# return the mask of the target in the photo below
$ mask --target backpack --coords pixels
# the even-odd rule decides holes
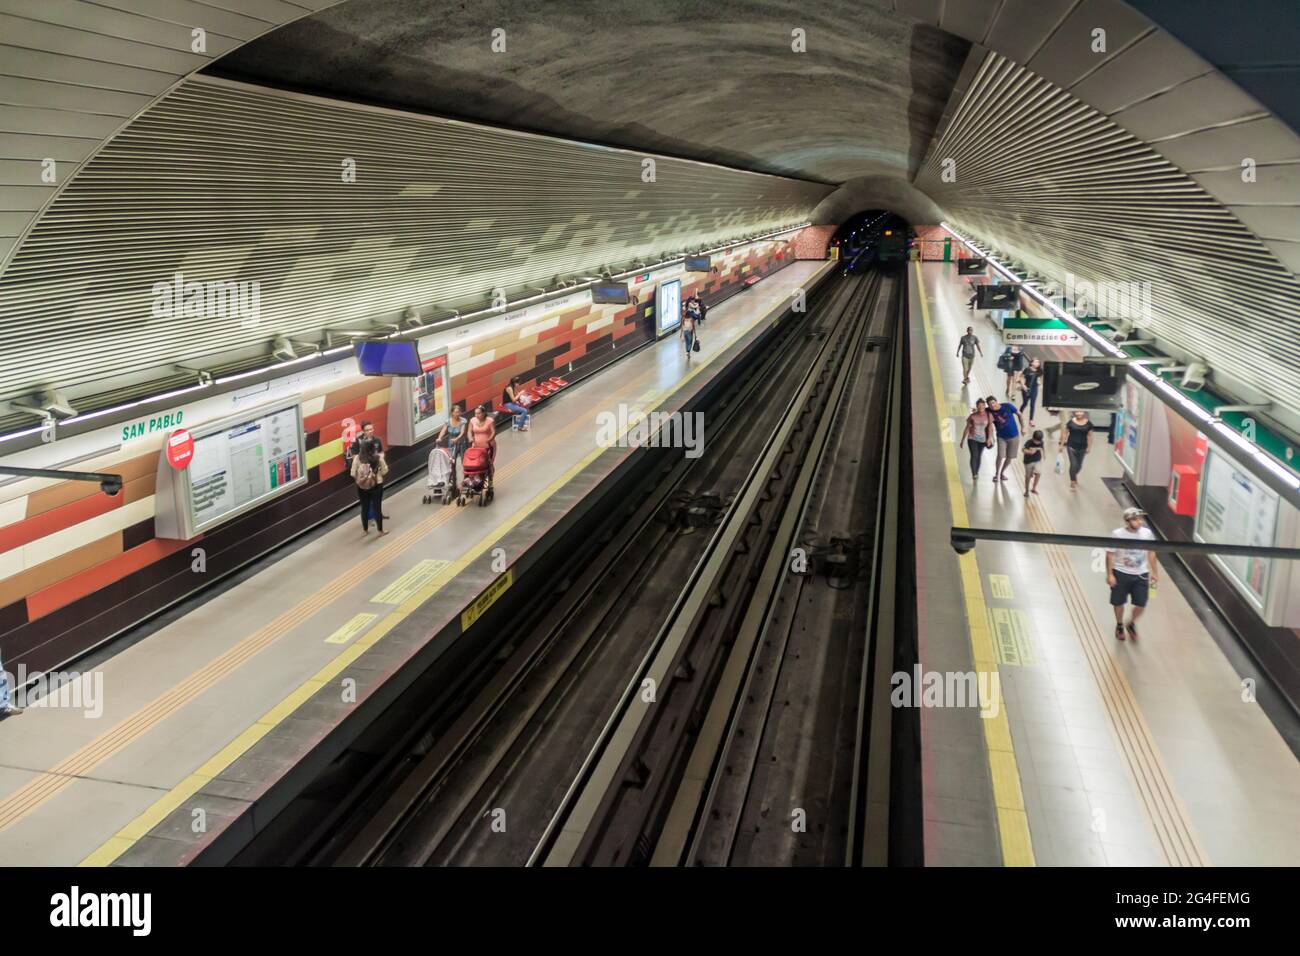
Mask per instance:
[[[355,480],[358,487],[364,490],[369,490],[375,486],[377,479],[376,473],[372,466],[363,461],[358,464],[356,479]]]
[[[1013,358],[1009,348],[999,356],[996,364],[999,369],[1008,373],[1011,369]]]

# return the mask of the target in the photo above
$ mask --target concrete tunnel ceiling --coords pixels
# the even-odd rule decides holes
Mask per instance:
[[[1121,0],[835,0],[809,9],[799,2],[752,2],[713,6],[659,2],[450,4],[395,0],[242,0],[239,14],[195,0],[162,0],[150,15],[101,8],[82,24],[75,9],[33,2],[20,26],[11,77],[0,77],[12,132],[0,138],[23,161],[0,172],[30,176],[45,155],[63,155],[60,186],[1,189],[0,325],[9,336],[73,331],[88,309],[100,336],[122,335],[115,357],[176,354],[140,316],[124,277],[181,264],[239,280],[268,269],[272,318],[258,345],[213,331],[184,360],[269,361],[269,336],[304,331],[298,304],[275,300],[276,282],[329,274],[311,308],[327,312],[337,291],[353,318],[369,292],[387,294],[373,318],[393,318],[398,299],[412,291],[445,302],[432,272],[416,283],[377,265],[389,244],[429,243],[396,261],[419,264],[463,234],[437,235],[428,220],[446,209],[392,204],[433,186],[423,158],[402,152],[404,136],[437,136],[438,121],[195,77],[196,70],[249,83],[712,163],[677,201],[737,204],[732,210],[655,210],[650,231],[656,248],[803,219],[835,223],[864,208],[890,208],[920,223],[951,214],[1003,248],[1022,252],[1035,246],[1033,230],[977,211],[989,181],[950,188],[934,181],[932,150],[965,93],[960,81],[995,51],[1060,88],[1108,128],[1121,128],[1166,160],[1171,174],[1197,190],[1230,241],[1248,240],[1252,269],[1267,272],[1289,308],[1300,254],[1296,216],[1300,137],[1217,69]],[[385,116],[375,159],[390,161],[382,187],[357,205],[330,211],[364,224],[366,262],[349,262],[341,245],[323,250],[330,262],[311,264],[324,225],[311,219],[319,199],[291,164],[254,183],[249,164],[266,163],[269,150],[328,150],[328,123],[340,123],[350,142],[362,139]],[[512,254],[540,249],[535,271],[517,270],[517,281],[544,280],[627,238],[627,212],[598,191],[531,223],[521,216]],[[0,401],[31,387],[68,384],[37,355],[7,384]],[[186,42],[191,21],[208,24],[211,55],[161,58],[158,49]],[[1260,189],[1241,190],[1232,167],[1240,150],[1260,158]],[[1178,335],[1226,324],[1193,303],[1178,318]],[[556,150],[549,168],[579,176],[589,161]],[[1089,54],[1086,37],[1096,23],[1107,28],[1111,45],[1103,57]],[[490,30],[505,27],[509,56],[492,53]],[[101,375],[93,363],[79,368],[81,396]],[[457,229],[483,230],[469,207],[455,215]],[[562,202],[541,179],[533,178],[543,206]],[[791,51],[791,29],[806,30],[808,54]],[[203,220],[180,213],[186,196],[197,196]],[[487,181],[463,199],[492,202]],[[228,211],[218,202],[228,186],[237,196]],[[793,179],[749,179],[744,169]],[[1143,209],[1158,234],[1160,208]],[[103,62],[90,64],[87,37]]]
[[[813,5],[797,0],[686,4],[661,0],[610,0],[539,4],[529,0],[483,0],[458,5],[423,0],[366,0],[341,4],[276,31],[222,59],[211,71],[241,80],[375,102],[581,140],[835,184],[866,175],[911,178],[919,168],[970,46],[968,41],[894,11],[889,0],[833,0]],[[505,29],[506,53],[493,52],[490,32]],[[794,53],[794,29],[803,30],[810,53]]]

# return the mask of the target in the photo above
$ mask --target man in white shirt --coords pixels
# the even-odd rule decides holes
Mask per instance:
[[[1140,547],[1135,548],[1113,547],[1107,549],[1106,559],[1107,581],[1111,589],[1110,602],[1113,608],[1116,622],[1116,638],[1122,641],[1128,636],[1136,640],[1138,636],[1135,625],[1137,620],[1142,614],[1148,601],[1150,586],[1156,584],[1158,577],[1156,552]],[[1143,541],[1155,540],[1155,536],[1144,522],[1145,512],[1135,506],[1123,510],[1124,527],[1112,531],[1112,537]],[[1126,624],[1124,620],[1125,606],[1131,598],[1133,606],[1131,621]]]

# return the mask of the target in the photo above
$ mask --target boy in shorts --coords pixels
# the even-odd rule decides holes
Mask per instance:
[[[1041,467],[1043,462],[1044,434],[1042,430],[1036,430],[1023,446],[1023,460],[1026,490],[1023,497],[1028,498],[1031,492],[1037,494],[1037,486],[1041,476]]]

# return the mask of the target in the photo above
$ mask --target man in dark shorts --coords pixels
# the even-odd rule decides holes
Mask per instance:
[[[1115,636],[1119,640],[1125,640],[1127,636],[1137,640],[1136,621],[1143,613],[1148,601],[1150,587],[1158,580],[1158,566],[1155,552],[1139,547],[1108,547],[1106,557],[1107,582],[1110,587],[1110,599],[1116,622]],[[1123,510],[1124,527],[1114,530],[1110,536],[1139,542],[1155,540],[1155,536],[1144,522],[1145,512],[1135,506]],[[1131,619],[1125,624],[1125,605],[1131,600],[1133,607]]]

